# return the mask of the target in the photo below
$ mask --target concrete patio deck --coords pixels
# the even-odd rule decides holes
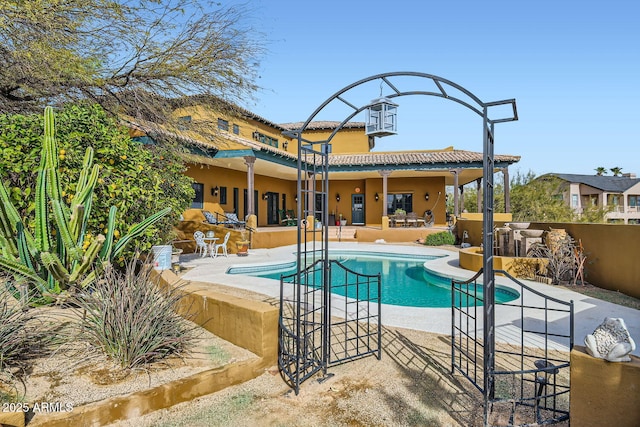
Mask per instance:
[[[234,266],[280,263],[294,261],[295,245],[268,249],[251,249],[246,257],[231,255],[227,258],[219,256],[215,259],[192,254],[182,256],[181,264],[189,270],[182,275],[183,280],[195,281],[233,287],[255,292],[274,298],[279,298],[279,281],[251,276],[225,274],[228,268]],[[593,298],[556,286],[523,280],[526,285],[544,294],[563,301],[574,301],[574,340],[576,345],[582,345],[587,334],[591,333],[607,317],[618,317],[623,318],[631,335],[637,343],[640,338],[640,311]],[[462,279],[471,278],[474,273],[458,267],[458,252],[413,244],[370,244],[351,242],[330,242],[329,247],[344,250],[348,250],[387,253],[422,254],[426,255],[437,254],[444,257],[426,262],[427,268],[446,276]],[[425,308],[397,306],[382,304],[382,323],[385,325],[420,330],[444,334],[451,334],[451,308]],[[516,336],[517,322],[519,318],[519,310],[501,310],[495,325],[507,334],[498,332],[497,341],[511,342],[510,335]],[[509,286],[510,281],[502,277],[496,277],[497,284]],[[636,348],[633,354],[640,356],[640,349]]]

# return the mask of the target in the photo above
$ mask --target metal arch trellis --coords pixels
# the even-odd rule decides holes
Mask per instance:
[[[485,102],[463,87],[449,80],[430,74],[418,72],[390,72],[371,76],[355,82],[336,92],[318,107],[299,128],[285,133],[298,141],[297,178],[297,196],[299,201],[297,211],[297,270],[292,283],[281,282],[279,345],[279,368],[285,378],[297,391],[301,382],[320,370],[326,371],[330,361],[331,287],[329,280],[331,275],[328,251],[328,225],[329,155],[331,151],[331,141],[338,131],[355,116],[370,107],[369,103],[359,106],[349,99],[349,90],[369,82],[380,81],[381,93],[384,87],[390,92],[383,96],[388,99],[410,95],[421,95],[434,96],[453,101],[473,111],[483,119],[483,167],[484,171],[483,212],[483,244],[486,249],[493,246],[493,216],[494,124],[518,120],[515,99],[490,102]],[[485,295],[489,298],[484,307],[484,337],[485,347],[484,361],[485,381],[484,390],[491,390],[491,380],[495,366],[495,332],[493,253],[484,250],[483,269],[487,274],[483,275]],[[352,110],[325,140],[313,141],[304,138],[304,134],[311,121],[335,99],[344,104]],[[438,91],[404,90],[393,81],[397,77],[414,77],[427,79],[433,82]],[[511,105],[512,111],[508,117],[489,118],[490,107]],[[367,313],[366,323],[377,322],[380,330],[379,308],[377,314]],[[310,274],[309,268],[319,270],[320,274]],[[468,99],[457,97],[456,91],[465,95]],[[369,347],[362,355],[372,354]]]

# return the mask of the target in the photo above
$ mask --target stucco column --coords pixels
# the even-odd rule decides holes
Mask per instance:
[[[505,209],[505,213],[510,213],[511,210],[510,205],[510,197],[509,176],[508,167],[506,167],[502,169],[504,182],[504,191]]]
[[[392,171],[388,170],[380,170],[379,173],[382,177],[382,201],[383,199],[382,208],[382,216],[384,217],[388,215],[387,208],[387,202],[388,182],[388,178],[390,175]]]
[[[477,212],[483,212],[482,207],[482,178],[478,178],[476,181],[477,187]]]
[[[380,170],[379,173],[382,177],[382,209],[381,224],[381,228],[384,230],[388,229],[389,225],[389,221],[387,209],[387,202],[388,182],[388,178],[392,172],[389,170]]]
[[[254,208],[254,173],[255,157],[249,156],[245,156],[244,159],[247,166],[247,198],[248,210],[247,215],[255,215]]]
[[[458,169],[453,169],[449,171],[454,175],[454,211],[453,213],[456,218],[459,214],[459,196],[458,191],[459,185],[459,181],[458,177],[459,171]]]

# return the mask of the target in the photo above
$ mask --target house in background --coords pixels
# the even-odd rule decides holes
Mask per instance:
[[[589,207],[609,208],[612,210],[605,217],[608,223],[640,224],[640,181],[635,174],[626,174],[620,176],[585,175],[573,174],[549,173],[542,177],[557,177],[566,183],[563,193],[563,200],[575,211],[579,214]]]
[[[299,128],[301,123],[276,124],[247,110],[232,105],[225,111],[216,111],[203,107],[195,97],[193,105],[174,111],[180,126],[170,130],[140,125],[131,134],[139,140],[159,138],[168,133],[175,134],[191,152],[185,155],[189,165],[186,174],[194,179],[195,198],[192,205],[193,209],[211,210],[212,206],[219,205],[226,212],[235,212],[240,219],[255,215],[258,226],[281,225],[280,212],[287,210],[297,210],[297,140],[285,135],[286,131]],[[332,139],[332,149],[329,159],[329,194],[327,194],[330,219],[341,217],[352,225],[382,224],[384,217],[398,209],[416,213],[421,217],[431,210],[436,224],[445,224],[450,213],[446,212],[445,195],[446,186],[453,186],[456,193],[464,184],[481,181],[483,174],[483,153],[455,149],[451,147],[410,151],[375,152],[375,138],[366,134],[364,122],[347,122]],[[306,140],[321,141],[327,138],[340,122],[318,121],[308,125],[303,136]],[[506,171],[509,166],[519,161],[521,156],[495,154],[494,159],[495,170]],[[316,206],[321,205],[321,200],[315,200]]]

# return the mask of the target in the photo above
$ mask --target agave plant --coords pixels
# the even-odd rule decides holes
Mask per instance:
[[[44,114],[44,135],[35,193],[35,225],[32,233],[26,226],[26,219],[21,217],[11,201],[5,185],[0,179],[0,269],[8,273],[14,280],[6,282],[16,296],[26,289],[31,303],[46,303],[54,301],[64,292],[85,288],[95,281],[95,268],[114,259],[134,239],[142,234],[145,230],[170,212],[170,208],[163,209],[130,228],[129,232],[116,241],[114,233],[117,209],[114,205],[110,208],[106,236],[101,234],[85,244],[85,235],[99,169],[98,165],[93,165],[93,149],[87,148],[76,187],[76,193],[68,205],[65,201],[61,189],[58,168],[58,151],[55,135],[55,123],[53,109],[46,106]]]

